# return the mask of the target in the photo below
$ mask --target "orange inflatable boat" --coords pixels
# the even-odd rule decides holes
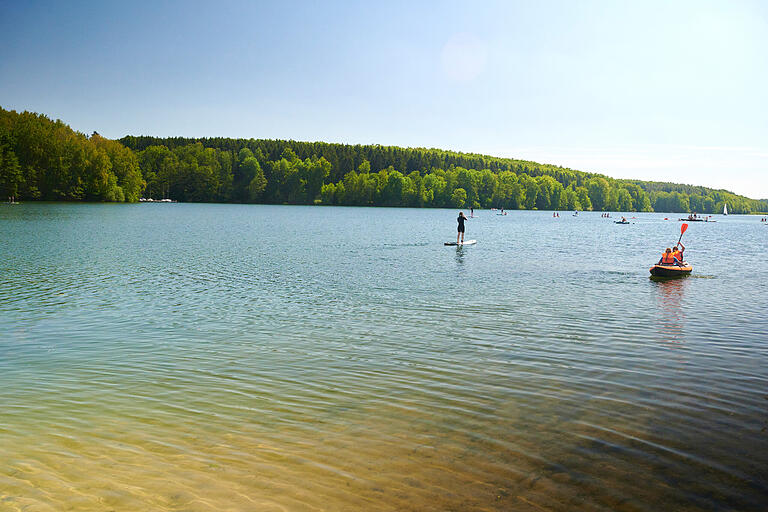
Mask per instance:
[[[680,277],[688,275],[692,272],[692,266],[686,262],[683,262],[683,266],[673,265],[655,265],[650,268],[651,275],[657,277]]]

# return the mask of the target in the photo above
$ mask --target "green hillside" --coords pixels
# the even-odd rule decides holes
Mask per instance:
[[[659,211],[719,213],[726,202],[731,213],[749,213],[768,210],[768,200],[757,201],[722,190],[681,184],[625,180],[534,162],[434,149],[275,140],[212,138],[160,138],[129,135],[118,141],[77,133],[64,123],[35,113],[0,110],[0,198],[13,195],[26,199],[108,201],[136,201],[140,197],[171,198],[179,201],[431,207],[502,207],[508,209],[637,211]]]

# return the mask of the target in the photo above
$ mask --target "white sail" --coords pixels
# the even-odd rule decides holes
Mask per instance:
[[[724,203],[723,215],[728,215],[727,207],[727,203]]]

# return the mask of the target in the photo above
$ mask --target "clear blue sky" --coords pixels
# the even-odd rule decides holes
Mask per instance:
[[[755,198],[768,198],[768,2],[753,1],[403,2],[21,2],[0,0],[0,107],[34,111],[64,120],[77,130],[117,138],[126,135],[251,137],[440,148],[522,158],[620,177],[672,181],[724,188]]]

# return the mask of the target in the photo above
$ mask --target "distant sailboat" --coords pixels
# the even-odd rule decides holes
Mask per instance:
[[[727,207],[727,203],[724,203],[723,215],[728,215]]]

